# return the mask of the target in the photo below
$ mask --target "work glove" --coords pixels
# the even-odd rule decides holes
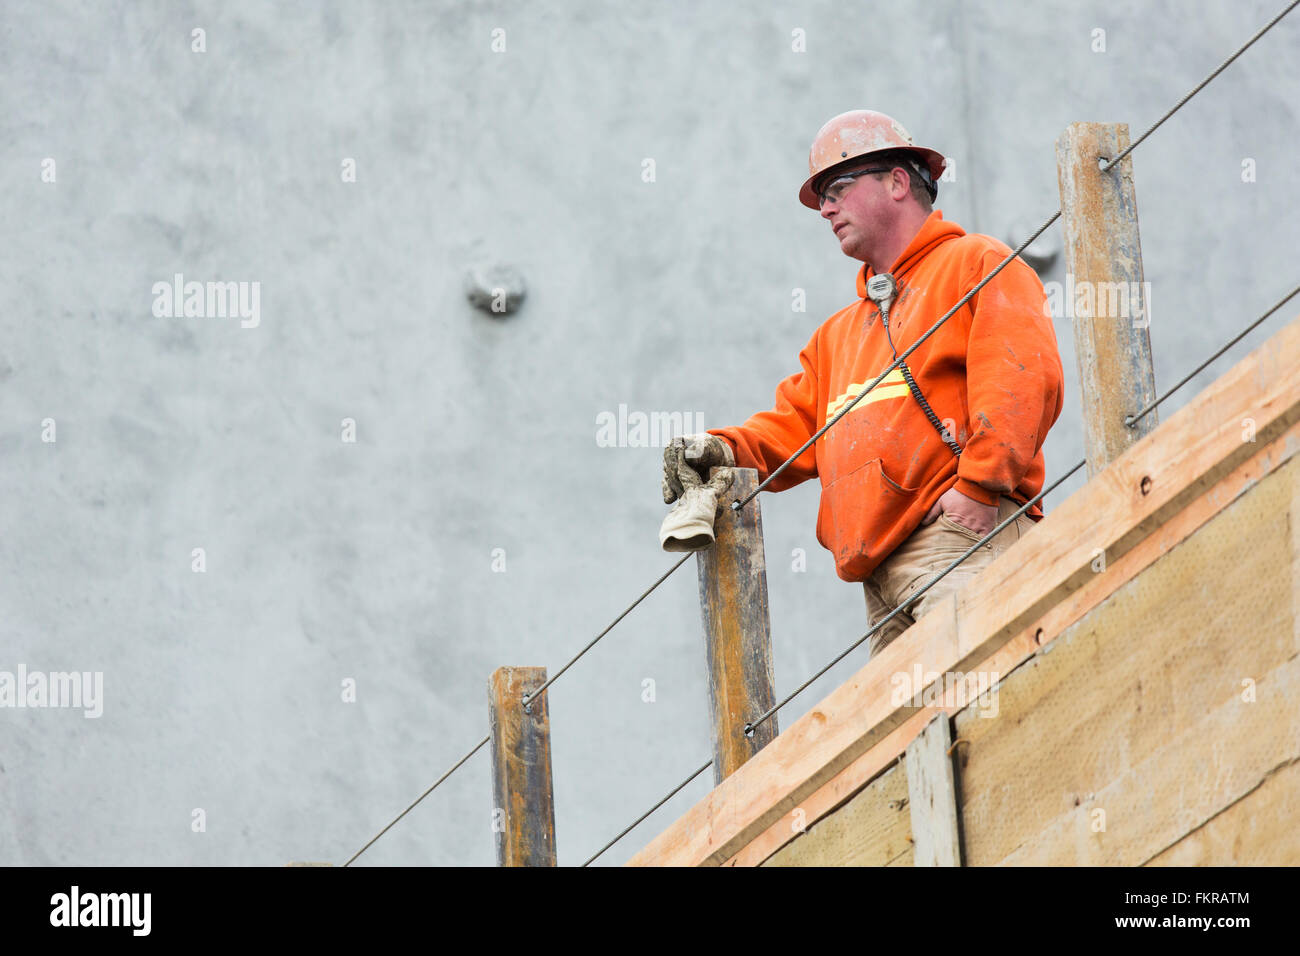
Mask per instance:
[[[711,467],[708,482],[703,481],[693,467],[683,461],[679,466],[675,477],[682,490],[676,504],[663,521],[660,531],[661,547],[667,552],[686,552],[703,550],[712,545],[715,539],[713,526],[722,493],[731,485],[734,478],[734,468],[726,465]]]
[[[683,485],[678,475],[682,467],[693,468],[697,477],[702,480],[710,475],[710,467],[735,466],[734,454],[729,444],[717,436],[705,433],[674,437],[664,451],[664,464],[662,484],[663,502],[671,505],[683,492]]]

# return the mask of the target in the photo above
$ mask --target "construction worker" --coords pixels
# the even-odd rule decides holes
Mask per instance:
[[[1063,371],[1042,285],[1031,267],[1017,257],[767,487],[780,492],[817,475],[822,484],[816,539],[833,553],[838,577],[863,584],[870,623],[904,606],[870,641],[873,654],[898,636],[929,608],[962,586],[1044,516],[1036,504],[913,603],[913,594],[1041,489],[1046,475],[1041,445],[1062,410]],[[669,504],[684,492],[677,471],[683,461],[706,479],[712,466],[753,467],[764,481],[1010,253],[1008,246],[990,236],[967,233],[933,207],[945,161],[937,151],[917,146],[901,124],[879,112],[856,110],[831,118],[815,136],[799,200],[825,218],[844,254],[861,262],[855,300],[821,324],[798,357],[802,368],[777,385],[774,407],[735,426],[677,438],[665,449],[664,500]]]

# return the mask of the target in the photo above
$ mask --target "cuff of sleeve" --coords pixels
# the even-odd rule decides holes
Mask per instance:
[[[959,477],[954,487],[961,493],[986,505],[995,505],[999,503],[1000,496],[997,492],[992,492],[969,480]]]

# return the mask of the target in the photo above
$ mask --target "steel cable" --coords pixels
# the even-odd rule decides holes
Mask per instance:
[[[543,693],[573,664],[584,655],[633,609],[660,585],[690,557],[692,553],[687,553],[624,610],[603,630],[535,691],[524,697],[521,703],[525,707]],[[351,857],[343,866],[348,866],[385,833],[424,799],[475,753],[490,741],[486,736],[422,794]]]
[[[1176,384],[1136,414],[1126,416],[1124,424],[1131,428],[1141,419],[1228,350],[1300,292],[1300,285],[1288,293],[1266,312],[1240,332],[1193,370],[1186,375]]]
[[[1117,156],[1101,167],[1103,172],[1108,172],[1125,158],[1140,144],[1196,94],[1218,76],[1221,72],[1274,26],[1295,7],[1300,4],[1300,0],[1294,0],[1290,4],[1200,82],[1123,151]]]

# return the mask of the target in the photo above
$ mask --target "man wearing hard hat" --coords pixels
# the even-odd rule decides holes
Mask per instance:
[[[823,485],[816,530],[818,541],[832,552],[840,579],[863,583],[869,620],[874,624],[896,608],[909,606],[872,637],[872,653],[893,640],[934,604],[961,587],[1044,516],[1036,504],[916,601],[914,593],[1043,488],[1043,441],[1062,410],[1063,371],[1041,281],[1019,257],[1011,262],[767,487],[778,492],[817,476]],[[707,479],[713,466],[754,467],[763,481],[859,394],[1011,252],[1005,244],[989,236],[967,233],[932,207],[945,161],[937,151],[917,146],[899,122],[879,112],[856,110],[832,118],[815,137],[799,200],[825,218],[844,254],[861,261],[855,300],[820,325],[798,357],[802,368],[777,385],[774,408],[751,416],[744,424],[675,439],[665,451],[664,500],[669,504],[700,485],[691,473],[681,480],[685,464]]]

